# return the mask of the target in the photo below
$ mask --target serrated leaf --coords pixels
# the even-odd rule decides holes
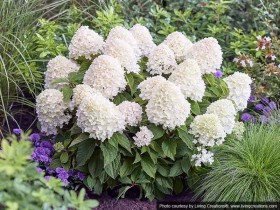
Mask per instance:
[[[99,195],[102,193],[103,187],[103,186],[100,180],[97,180],[94,186],[94,192]]]
[[[72,72],[68,74],[68,80],[73,84],[77,84],[75,85],[80,84],[81,84],[83,80],[84,75],[83,73],[78,71],[79,72]]]
[[[173,160],[174,160],[175,155],[176,153],[176,149],[177,145],[176,141],[169,139],[162,142],[162,148],[165,155]]]
[[[140,162],[141,160],[140,154],[137,152],[136,151],[135,159],[133,163],[134,164]]]
[[[76,158],[78,166],[81,166],[85,164],[87,160],[89,160],[93,153],[95,148],[95,144],[93,140],[92,142],[92,139],[88,139],[79,144],[77,153]]]
[[[123,162],[123,163],[120,168],[120,176],[121,178],[126,176],[130,175],[135,167],[132,162],[133,162],[132,159],[125,159]]]
[[[72,88],[68,87],[64,87],[62,88],[63,98],[64,102],[69,102],[73,94],[73,92]]]
[[[189,170],[191,166],[191,162],[189,157],[184,157],[181,162],[181,166],[184,173],[188,174]]]
[[[99,177],[104,167],[104,164],[103,159],[100,153],[101,153],[100,150],[98,150],[95,152],[94,153],[90,159],[88,164],[88,168],[89,172],[93,178],[98,177]]]
[[[101,148],[104,160],[104,167],[109,164],[117,157],[118,151],[116,148],[107,142],[105,142],[101,144],[100,147]]]
[[[171,167],[169,176],[171,177],[175,177],[181,175],[183,172],[181,165],[181,160],[179,160],[175,162],[172,167]]]
[[[118,105],[124,101],[131,101],[133,100],[132,96],[128,93],[127,92],[123,92],[121,93],[120,93],[116,96],[114,97],[113,102],[114,104]]]
[[[67,163],[69,158],[68,153],[66,152],[62,152],[60,156],[60,159],[61,163]]]
[[[162,127],[154,125],[155,124],[151,124],[146,126],[149,128],[147,129],[151,130],[154,136],[152,140],[155,140],[161,138],[165,133],[164,129]]]
[[[114,135],[110,138],[113,140],[117,142],[120,146],[124,148],[131,153],[131,142],[129,140],[124,134],[117,132],[118,133],[114,133]]]
[[[105,172],[112,178],[114,179],[118,176],[120,168],[120,155],[117,155],[117,156],[111,163],[106,165],[104,168]]]
[[[158,164],[157,167],[157,169],[159,173],[160,174],[165,177],[168,177],[170,173],[169,167],[166,165],[162,165]]]
[[[199,115],[200,113],[200,109],[199,105],[196,101],[192,101],[190,102],[191,104],[191,112],[196,115]]]
[[[72,141],[69,147],[71,147],[84,141],[88,139],[89,139],[89,134],[87,133],[81,133],[79,136]]]
[[[193,149],[193,144],[192,139],[193,139],[192,135],[187,132],[187,128],[184,126],[180,126],[182,127],[178,127],[177,130],[179,137],[190,149]]]
[[[153,178],[155,177],[156,169],[156,167],[152,160],[149,156],[150,155],[146,155],[146,154],[142,156],[141,163],[142,168],[146,174]]]

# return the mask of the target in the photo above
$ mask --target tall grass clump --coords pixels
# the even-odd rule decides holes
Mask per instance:
[[[280,152],[280,126],[274,123],[269,125],[249,125],[243,139],[239,141],[235,140],[231,141],[220,148],[215,155],[218,161],[218,162],[202,181],[202,183],[197,191],[197,195],[203,196],[203,201],[222,202],[275,202],[280,200]]]
[[[0,79],[0,126],[2,131],[5,130],[9,132],[10,128],[9,124],[12,122],[15,123],[15,119],[12,112],[14,102],[15,103],[27,105],[31,102],[23,99],[28,95],[35,96],[39,91],[41,84],[42,73],[32,65],[32,60],[27,49],[32,43],[31,37],[35,32],[35,28],[38,18],[50,15],[47,15],[57,10],[70,0],[60,0],[55,2],[36,0],[28,1],[20,0],[16,1],[0,0]],[[21,97],[20,101],[16,100]]]

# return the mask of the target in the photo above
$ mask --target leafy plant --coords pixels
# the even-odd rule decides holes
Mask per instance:
[[[32,149],[31,144],[28,139],[28,134],[21,133],[20,140],[14,135],[1,140],[0,163],[0,178],[1,182],[0,191],[0,204],[9,210],[26,209],[34,210],[37,209],[69,209],[67,208],[76,209],[91,209],[99,205],[97,200],[84,200],[85,194],[85,189],[81,190],[78,195],[73,191],[68,191],[63,188],[63,183],[59,180],[52,177],[44,177],[44,174],[36,171],[37,164],[29,161],[32,153]]]
[[[217,149],[216,156],[217,160],[217,164],[213,166],[211,171],[201,180],[201,184],[197,190],[197,195],[203,195],[203,201],[222,202],[266,202],[271,201],[277,202],[280,197],[280,186],[278,181],[280,176],[279,164],[280,158],[279,152],[280,146],[280,128],[278,124],[267,125],[258,125],[248,125],[243,139],[239,141],[235,140],[229,142]]]

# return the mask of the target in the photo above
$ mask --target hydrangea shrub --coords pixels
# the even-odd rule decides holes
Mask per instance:
[[[52,158],[51,167],[55,168],[74,169],[84,172],[87,176],[83,181],[90,189],[94,188],[95,193],[100,193],[107,188],[120,187],[120,195],[124,195],[127,190],[134,186],[138,186],[147,198],[161,197],[172,192],[178,193],[182,191],[184,181],[188,180],[193,171],[213,163],[214,155],[212,148],[223,143],[228,135],[241,136],[237,120],[238,111],[242,111],[246,106],[250,93],[250,85],[252,81],[248,75],[238,72],[223,79],[222,72],[216,74],[222,63],[222,52],[217,40],[211,37],[193,43],[180,32],[175,32],[166,37],[162,44],[156,45],[147,28],[138,24],[128,30],[120,26],[113,28],[106,39],[87,27],[82,26],[73,37],[69,47],[69,59],[59,56],[51,60],[47,68],[46,75],[53,75],[46,77],[47,87],[56,89],[45,89],[37,98],[37,112],[42,131],[49,135],[56,135],[56,142],[61,145]],[[71,69],[64,69],[67,65]]]

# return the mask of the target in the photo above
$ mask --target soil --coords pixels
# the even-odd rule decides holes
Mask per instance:
[[[94,210],[156,210],[157,202],[157,200],[150,201],[148,200],[141,200],[137,198],[125,198],[117,200],[115,197],[110,196],[108,192],[104,192],[101,196],[95,196],[95,198],[100,202],[99,206]],[[182,193],[177,195],[172,195],[168,196],[161,200],[166,202],[170,201],[175,202],[183,202],[192,201],[194,194],[194,193],[188,190],[187,190]]]

